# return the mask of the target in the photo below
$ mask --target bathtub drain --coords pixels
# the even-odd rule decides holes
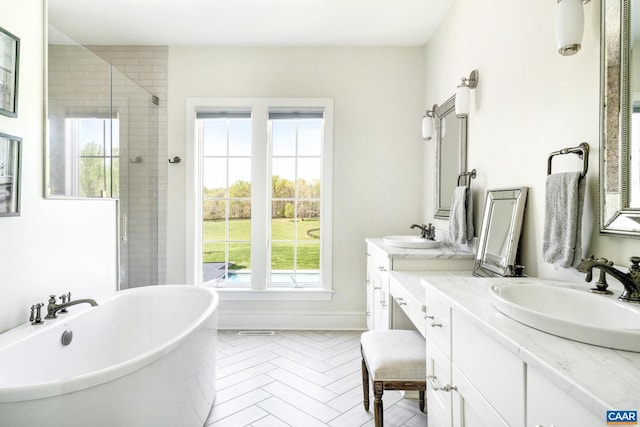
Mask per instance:
[[[62,345],[67,346],[70,344],[73,338],[73,332],[70,330],[65,330],[62,335],[61,337],[61,341]]]

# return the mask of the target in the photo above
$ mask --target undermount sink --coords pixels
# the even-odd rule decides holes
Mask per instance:
[[[386,245],[395,247],[404,248],[419,248],[423,249],[428,248],[435,248],[441,246],[441,241],[436,239],[437,240],[432,240],[418,236],[410,235],[392,235],[383,237],[383,241]]]
[[[533,328],[568,339],[615,349],[640,352],[640,306],[619,301],[616,295],[603,295],[590,293],[586,286],[579,288],[571,283],[529,279],[493,283],[490,288],[493,304],[496,309],[515,320]]]

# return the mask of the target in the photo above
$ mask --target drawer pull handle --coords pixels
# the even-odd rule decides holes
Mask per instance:
[[[407,304],[402,297],[396,297],[396,302],[397,300],[398,305],[402,306],[403,305],[407,305]]]
[[[427,319],[434,320],[435,318],[435,316],[431,315],[425,315],[425,319]]]
[[[379,290],[382,288],[379,286],[374,286],[374,290]]]
[[[435,328],[436,327],[442,327],[442,323],[430,323],[430,326]]]
[[[435,381],[436,380],[436,376],[434,375],[427,375],[427,379],[431,385],[434,392],[440,390]]]
[[[445,392],[449,392],[453,390],[456,390],[457,392],[457,387],[453,385],[447,384],[445,384],[442,388],[441,386],[441,390]]]
[[[427,375],[427,379],[431,385],[434,392],[435,391],[441,390],[445,392],[449,392],[453,390],[457,391],[457,387],[449,384],[445,384],[444,386],[440,387],[436,384],[436,378],[438,378],[434,375]]]
[[[398,303],[400,306],[405,305],[407,305],[407,303],[403,301],[399,301]]]
[[[384,266],[380,266],[378,267],[381,272],[387,271],[387,270]]]

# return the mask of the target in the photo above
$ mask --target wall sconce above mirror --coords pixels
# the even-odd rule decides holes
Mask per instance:
[[[584,28],[584,16],[583,5],[591,0],[558,0],[558,7],[556,17],[556,39],[559,53],[564,56],[572,55],[576,53],[580,50],[581,46]]]
[[[434,124],[435,115],[437,107],[437,104],[434,104],[431,110],[426,110],[424,115],[422,119],[422,137],[425,141],[429,141],[432,139],[435,125]]]
[[[463,77],[460,84],[457,88],[455,98],[455,108],[456,116],[460,118],[468,115],[470,106],[470,90],[477,88],[478,78],[478,70],[473,70],[468,78]]]

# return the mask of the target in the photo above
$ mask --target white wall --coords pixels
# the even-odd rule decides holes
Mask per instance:
[[[424,53],[422,48],[219,48],[171,47],[169,53],[169,157],[185,155],[185,99],[191,97],[264,97],[335,98],[333,220],[333,283],[335,294],[332,301],[327,303],[294,303],[296,312],[341,314],[357,316],[359,326],[364,327],[365,295],[365,238],[385,234],[407,232],[409,224],[421,221],[422,200],[422,145],[419,126],[424,98]],[[168,283],[179,283],[185,280],[184,243],[184,165],[176,165],[169,168]],[[292,303],[257,304],[222,302],[221,311],[260,311],[292,312]]]
[[[44,65],[43,0],[24,0],[20,1],[0,0],[0,25],[21,39],[18,118],[0,117],[0,132],[23,137],[21,215],[17,217],[0,217],[0,288],[2,292],[0,316],[0,333],[28,320],[30,305],[39,302],[45,303],[50,293],[60,294],[70,290],[74,298],[93,297],[113,292],[116,284],[115,209],[114,201],[49,201],[43,199],[43,95]]]
[[[556,1],[534,1],[492,0],[488,3],[471,0],[457,0],[443,23],[426,48],[425,105],[441,102],[453,93],[462,76],[468,76],[472,69],[479,69],[479,83],[469,118],[469,167],[478,169],[478,177],[473,183],[477,234],[480,228],[486,189],[516,186],[529,186],[530,191],[526,209],[522,247],[523,262],[528,274],[549,278],[580,278],[584,276],[574,271],[557,268],[544,262],[541,253],[544,218],[544,192],[548,153],[586,141],[591,149],[585,218],[586,230],[585,252],[607,257],[620,265],[628,265],[627,257],[638,253],[638,240],[599,236],[597,223],[599,134],[599,36],[600,2],[591,2],[585,5],[585,34],[581,51],[574,56],[564,57],[558,54],[554,39]],[[581,169],[580,159],[572,160],[554,158],[553,165],[573,170]],[[425,215],[432,215],[433,205],[429,183],[425,188]],[[432,148],[425,150],[425,163],[430,166],[434,160]],[[433,175],[427,174],[427,181],[433,181]]]

